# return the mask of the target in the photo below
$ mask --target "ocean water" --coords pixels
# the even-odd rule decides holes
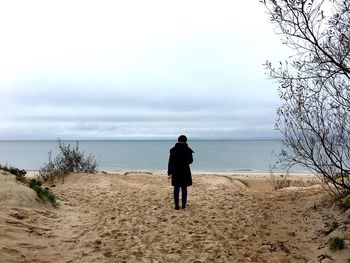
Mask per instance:
[[[194,151],[194,162],[191,166],[192,171],[222,172],[239,171],[269,171],[277,160],[276,154],[280,153],[282,145],[280,140],[195,140],[187,142]],[[175,141],[161,140],[84,140],[79,142],[79,148],[87,154],[93,154],[99,163],[98,170],[113,171],[133,171],[137,170],[148,171],[163,171],[167,169],[170,148],[174,146]],[[36,141],[0,141],[0,164],[8,164],[22,169],[31,170],[38,170],[48,159],[48,152],[52,151],[52,157],[58,153],[58,141]],[[66,144],[70,144],[75,147],[75,141],[62,141]],[[303,171],[303,168],[295,168],[294,171]]]

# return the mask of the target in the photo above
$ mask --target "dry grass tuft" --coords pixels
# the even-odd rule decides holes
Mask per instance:
[[[289,187],[307,187],[315,185],[320,183],[318,179],[316,178],[306,178],[308,179],[300,178],[294,178],[288,174],[284,174],[277,175],[277,176],[271,173],[269,178],[268,180],[271,185],[272,185],[274,190],[277,190]]]

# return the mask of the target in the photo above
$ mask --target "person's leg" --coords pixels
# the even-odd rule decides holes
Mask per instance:
[[[183,186],[181,187],[182,197],[182,208],[185,208],[187,203],[187,186]]]
[[[179,209],[179,195],[180,187],[178,186],[174,186],[174,199],[175,209]]]

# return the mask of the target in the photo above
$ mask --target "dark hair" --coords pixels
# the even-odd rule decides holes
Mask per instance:
[[[187,142],[187,137],[184,135],[180,135],[178,138],[178,142]]]

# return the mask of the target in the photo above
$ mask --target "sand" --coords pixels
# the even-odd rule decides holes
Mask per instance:
[[[185,210],[175,210],[173,206],[172,189],[165,174],[101,174],[73,174],[68,176],[64,184],[57,184],[51,189],[59,198],[59,208],[54,208],[37,200],[34,192],[17,182],[12,175],[0,174],[0,262],[169,262],[336,262],[350,262],[350,249],[337,252],[331,252],[326,244],[330,236],[323,233],[327,223],[334,219],[350,219],[350,212],[346,215],[326,203],[327,195],[320,186],[304,187],[295,187],[274,191],[267,180],[268,175],[258,175],[240,174],[235,175],[221,174],[193,175],[194,185],[189,189],[188,206]],[[348,235],[350,230],[346,228],[341,234]]]

